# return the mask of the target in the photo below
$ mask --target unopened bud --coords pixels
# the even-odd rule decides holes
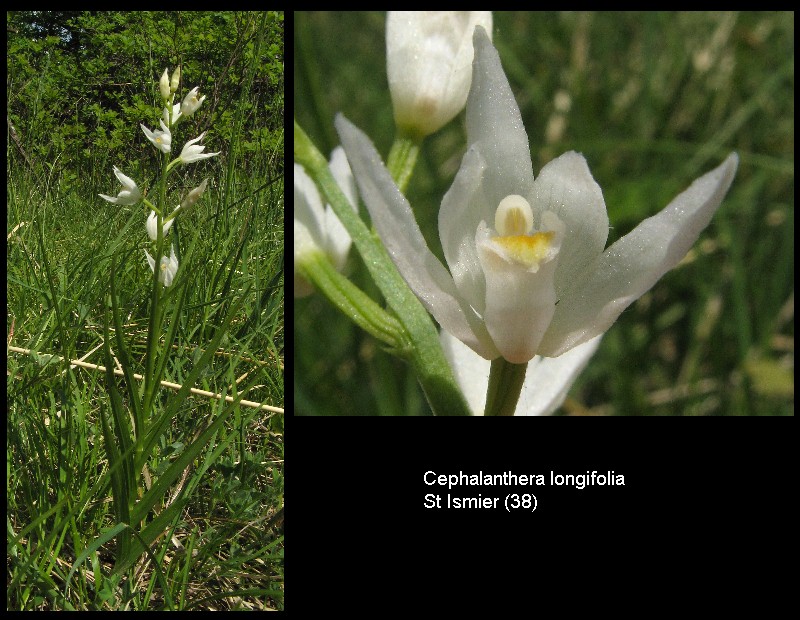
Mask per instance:
[[[180,66],[178,66],[173,73],[171,80],[170,87],[172,93],[177,92],[179,86],[181,70]]]
[[[161,76],[159,84],[160,88],[160,92],[162,99],[167,100],[170,95],[169,78],[167,69],[166,68],[162,76]]]

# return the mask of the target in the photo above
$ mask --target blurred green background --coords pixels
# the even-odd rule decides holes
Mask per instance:
[[[530,141],[535,175],[545,163],[569,149],[583,153],[604,194],[611,224],[608,245],[659,210],[700,175],[717,166],[732,149],[740,154],[740,166],[732,187],[713,220],[685,260],[625,312],[605,336],[599,350],[573,388],[561,415],[793,415],[794,327],[794,258],[793,254],[794,22],[793,13],[494,13],[494,41],[519,104]],[[326,155],[339,143],[332,122],[339,110],[371,137],[385,158],[395,131],[385,67],[385,12],[316,13],[295,13],[295,118]],[[389,356],[319,295],[297,300],[295,308],[295,405],[298,415],[431,415],[409,367]],[[407,194],[430,246],[441,256],[436,225],[439,204],[461,162],[466,136],[462,115],[425,141]],[[379,299],[355,250],[347,270],[353,280]]]

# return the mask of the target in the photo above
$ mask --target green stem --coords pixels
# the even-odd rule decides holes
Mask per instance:
[[[338,272],[324,253],[320,251],[307,253],[295,261],[300,274],[319,289],[338,309],[364,330],[393,349],[400,351],[407,349],[410,344],[405,330],[398,320],[389,314],[347,278]]]
[[[420,142],[411,138],[403,136],[397,136],[390,151],[387,161],[387,167],[401,192],[404,194],[412,175],[414,167],[419,153],[420,146]]]
[[[162,154],[162,173],[159,183],[159,204],[162,210],[157,212],[157,233],[155,257],[152,281],[150,322],[149,322],[144,381],[144,393],[141,425],[141,434],[137,434],[137,458],[141,456],[141,443],[140,438],[146,434],[146,423],[151,414],[151,410],[159,382],[154,372],[155,362],[160,337],[161,315],[161,290],[163,286],[159,280],[164,241],[163,232],[163,217],[162,213],[166,204],[166,190],[167,168],[170,159],[166,154]]]
[[[485,412],[485,416],[513,416],[514,414],[526,373],[527,363],[521,364],[512,364],[501,357],[492,361],[487,396]]]
[[[314,179],[320,192],[349,233],[372,277],[399,321],[407,331],[410,344],[408,356],[430,405],[435,415],[471,415],[469,408],[457,385],[441,347],[437,330],[424,307],[407,285],[376,235],[370,232],[358,215],[352,208],[333,177],[326,160],[295,120],[294,130],[295,144],[294,151],[295,161],[303,165],[310,177]]]

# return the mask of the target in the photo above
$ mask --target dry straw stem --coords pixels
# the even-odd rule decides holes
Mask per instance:
[[[252,401],[240,400],[239,404],[245,406],[262,409],[276,413],[284,414],[284,409]],[[190,392],[196,395],[223,400],[230,402],[234,402],[235,398],[230,396],[226,396],[194,388],[190,388]],[[81,360],[70,360],[71,365],[97,371],[106,372],[106,367],[85,362]],[[14,346],[8,346],[9,351],[29,355],[33,353],[40,355],[50,355]],[[179,384],[164,381],[159,382],[164,387],[179,391],[183,386]],[[124,376],[123,370],[118,369],[113,369],[114,374]],[[143,376],[138,374],[132,375],[138,380],[144,380]],[[53,358],[64,359],[60,356],[52,355]]]

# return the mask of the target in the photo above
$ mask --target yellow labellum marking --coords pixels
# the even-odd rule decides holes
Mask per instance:
[[[499,204],[495,214],[495,226],[498,236],[492,238],[493,242],[505,249],[506,258],[530,268],[538,264],[546,258],[556,232],[549,231],[530,234],[533,228],[533,216],[531,207],[527,200],[520,195],[512,194],[504,198]]]
[[[555,233],[551,231],[549,232],[540,232],[529,235],[518,235],[498,237],[493,237],[492,241],[505,249],[511,259],[516,262],[530,267],[542,261],[546,256]]]

